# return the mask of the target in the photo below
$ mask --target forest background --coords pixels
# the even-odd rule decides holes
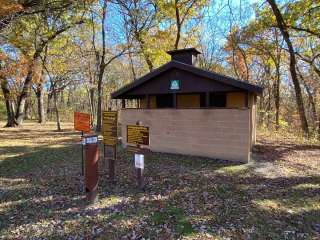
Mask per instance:
[[[0,0],[0,120],[6,120],[6,127],[15,127],[23,124],[24,120],[35,120],[42,124],[48,121],[56,121],[58,130],[61,130],[61,121],[72,121],[74,111],[78,111],[90,113],[96,130],[101,130],[101,112],[107,108],[120,109],[122,103],[110,99],[111,92],[149,72],[169,61],[168,50],[194,47],[202,52],[197,63],[199,67],[233,77],[264,87],[263,95],[258,98],[258,122],[260,129],[290,133],[315,139],[320,139],[320,2],[313,0],[269,0],[265,1],[249,0],[109,0],[102,1],[88,0],[75,1],[71,0],[22,0],[18,1]]]

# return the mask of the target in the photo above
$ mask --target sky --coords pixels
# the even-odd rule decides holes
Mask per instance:
[[[204,10],[204,17],[201,23],[203,40],[205,42],[210,42],[215,41],[219,46],[223,46],[225,42],[227,34],[230,30],[231,26],[235,24],[242,26],[255,17],[253,5],[261,6],[265,1],[259,0],[211,0],[210,6]],[[108,36],[108,40],[111,44],[124,38],[123,33],[123,21],[117,10],[116,6],[109,6],[108,19],[107,18],[106,28],[110,34]]]

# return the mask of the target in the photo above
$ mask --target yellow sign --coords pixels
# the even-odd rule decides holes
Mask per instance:
[[[127,142],[130,144],[136,144],[145,145],[149,145],[149,127],[137,125],[128,125],[127,128]]]
[[[103,130],[102,132],[105,146],[106,145],[111,145],[113,146],[117,144],[117,111],[104,111],[103,114]]]

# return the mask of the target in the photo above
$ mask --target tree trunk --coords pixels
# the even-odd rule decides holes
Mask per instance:
[[[32,119],[31,108],[31,100],[32,99],[28,98],[26,100],[24,111],[24,115],[26,120],[30,120]]]
[[[18,125],[22,124],[23,121],[25,117],[25,109],[26,101],[29,95],[31,86],[32,76],[33,75],[32,72],[33,72],[32,67],[29,67],[29,69],[24,84],[22,91],[18,98],[18,101],[16,115],[15,117]]]
[[[176,50],[178,49],[180,40],[181,32],[181,27],[180,14],[178,4],[178,0],[175,0],[175,7],[176,23],[177,29],[176,38],[175,42],[174,47]]]
[[[90,111],[92,119],[95,119],[95,112],[94,97],[94,93],[95,89],[93,87],[89,89],[89,98],[90,104],[89,102],[90,106]]]
[[[98,98],[97,101],[97,126],[96,131],[99,132],[101,131],[102,127],[102,84],[104,68],[101,72],[100,70],[98,81],[97,98]]]
[[[153,64],[151,60],[150,56],[147,52],[145,48],[145,42],[141,36],[139,32],[136,31],[135,34],[135,36],[137,40],[139,43],[140,48],[146,62],[148,66],[150,73],[153,69]]]
[[[277,5],[274,0],[267,0],[271,7],[274,14],[276,18],[277,24],[286,43],[287,44],[290,57],[290,71],[295,91],[296,97],[297,106],[300,118],[301,123],[301,127],[305,135],[309,137],[309,133],[308,124],[305,112],[304,106],[301,89],[296,70],[296,60],[294,50],[287,27],[284,21],[281,13]]]
[[[320,115],[319,113],[318,122],[318,139],[320,142]]]
[[[52,93],[48,93],[47,106],[47,118],[49,118],[47,119],[52,118],[52,110],[51,103],[52,97]],[[52,91],[52,89],[49,90]]]
[[[15,117],[18,124],[18,125],[22,124],[23,121],[25,117],[25,110],[27,98],[28,98],[30,94],[30,90],[32,85],[32,81],[37,64],[39,64],[40,60],[40,55],[43,49],[44,48],[41,48],[37,50],[33,56],[33,59],[31,64],[29,65],[27,75],[24,82],[23,88],[19,96],[18,97],[18,101],[16,115]]]
[[[36,95],[37,99],[38,115],[38,123],[43,124],[46,122],[45,116],[44,103],[44,97],[43,86],[42,82],[41,82],[37,84]],[[48,104],[49,106],[49,102],[48,100]]]
[[[66,102],[68,108],[69,107],[71,106],[71,91],[69,88],[68,91],[67,104]]]
[[[303,75],[302,74],[299,70],[299,68],[297,68],[297,73],[298,71],[299,76],[301,79],[304,87],[308,96],[309,103],[311,107],[311,112],[313,123],[313,129],[315,132],[318,126],[317,122],[318,120],[318,115],[316,107],[316,102],[314,97],[311,91],[309,86],[304,79]]]
[[[97,122],[96,131],[100,132],[102,128],[102,91],[103,79],[104,71],[106,66],[105,61],[106,46],[105,39],[105,33],[106,35],[105,29],[106,28],[102,27],[101,36],[102,34],[102,49],[101,60],[99,65],[98,84],[97,95],[98,93],[97,110]],[[105,0],[102,11],[102,26],[104,26],[106,18],[106,14],[107,4]]]
[[[7,122],[5,126],[6,127],[14,127],[18,125],[15,120],[14,111],[14,103],[10,95],[10,90],[8,86],[8,83],[6,79],[0,79],[1,81],[1,88],[4,96],[6,108],[7,114]]]
[[[264,100],[264,94],[263,94],[258,98],[259,100],[259,108],[257,108],[261,111],[258,111],[258,122],[259,126],[263,126],[264,124],[265,115]]]
[[[267,106],[267,126],[270,131],[272,125],[271,123],[272,121],[271,106],[271,93],[272,92],[268,91],[268,95]]]
[[[60,92],[60,103],[63,108],[64,108],[65,103],[64,96],[64,92],[63,88]]]
[[[150,58],[150,55],[146,52],[145,48],[144,44],[145,46],[145,42],[139,37],[137,37],[138,41],[139,41],[140,47],[141,50],[145,60],[148,66],[150,72],[153,71],[153,64]]]
[[[54,105],[56,115],[57,131],[61,131],[60,117],[57,103],[58,99],[57,94],[55,89],[53,87],[53,91]]]
[[[35,68],[40,61],[40,56],[44,49],[50,41],[54,40],[58,35],[66,31],[74,26],[75,25],[69,25],[60,29],[55,32],[50,36],[48,36],[46,41],[42,41],[40,45],[37,47],[33,56],[32,61],[28,68],[28,72],[26,78],[24,82],[23,88],[18,98],[16,117],[15,117],[18,124],[22,124],[24,117],[25,117],[24,112],[26,101],[26,100],[29,96],[32,83],[33,76],[34,74]],[[81,24],[85,21],[81,20],[78,22],[74,24],[76,25]]]
[[[279,70],[280,66],[278,64],[276,67],[276,75],[277,73],[275,86],[274,93],[275,102],[276,114],[276,130],[280,129],[279,128],[279,122],[280,106],[280,68]]]
[[[247,57],[245,51],[241,48],[239,47],[241,46],[237,46],[237,49],[240,53],[243,59],[245,66],[246,72],[244,78],[242,76],[241,78],[245,79],[248,83],[249,81],[249,77],[250,77],[248,64],[247,59]]]
[[[129,51],[129,54],[130,66],[132,74],[134,80],[136,80],[136,74],[133,61],[131,51]]]

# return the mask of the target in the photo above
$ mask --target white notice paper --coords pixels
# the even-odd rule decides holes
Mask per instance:
[[[144,155],[142,154],[135,154],[135,168],[145,169],[144,168]]]
[[[85,138],[86,140],[86,144],[90,144],[97,143],[98,142],[98,138],[96,137],[89,137]]]

